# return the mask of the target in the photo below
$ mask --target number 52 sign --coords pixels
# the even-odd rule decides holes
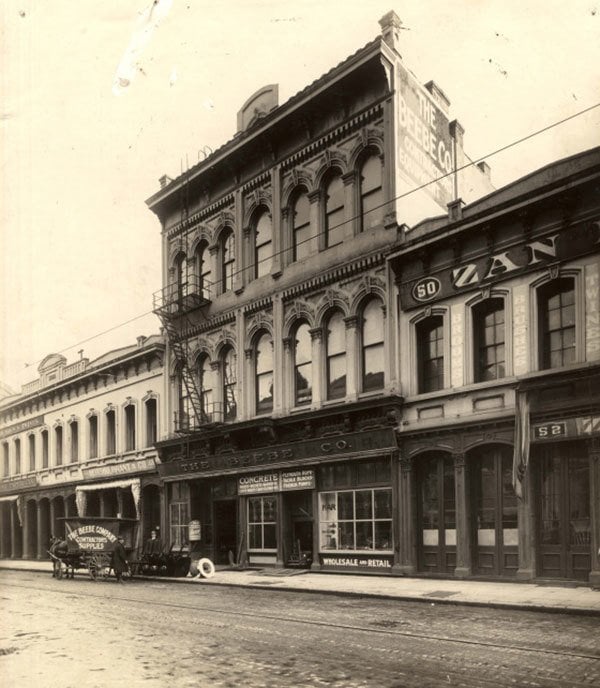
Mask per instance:
[[[566,436],[566,424],[562,421],[557,423],[552,423],[536,426],[534,429],[534,435],[535,439],[543,440],[544,439],[552,439],[557,437]]]

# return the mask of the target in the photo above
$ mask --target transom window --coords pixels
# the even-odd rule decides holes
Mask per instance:
[[[576,332],[575,285],[573,279],[566,278],[557,280],[539,289],[540,339],[540,353],[541,369],[554,368],[570,364],[576,360]]]
[[[505,312],[503,299],[493,298],[485,301],[473,308],[475,362],[475,381],[478,382],[499,379],[504,377],[506,373],[505,364]]]
[[[444,389],[444,366],[443,353],[444,343],[443,316],[432,316],[417,324],[417,348],[418,364],[419,392],[430,392]]]
[[[255,253],[254,257],[255,267],[255,277],[260,277],[269,274],[272,267],[273,255],[272,242],[273,238],[272,233],[272,222],[268,211],[264,210],[257,216],[255,227]]]

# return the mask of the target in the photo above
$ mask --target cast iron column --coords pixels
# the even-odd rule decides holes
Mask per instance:
[[[398,511],[398,515],[395,521],[397,528],[395,536],[395,551],[394,572],[404,575],[412,575],[417,569],[416,528],[416,503],[415,494],[414,463],[411,457],[401,453],[399,460],[395,464],[395,475],[393,479],[396,486],[396,497],[395,501]]]
[[[455,496],[456,520],[456,560],[455,577],[464,578],[470,576],[472,572],[470,516],[470,505],[465,455],[462,453],[454,454]]]
[[[590,495],[591,509],[590,513],[591,533],[591,569],[589,577],[590,584],[594,587],[600,587],[600,437],[595,437],[588,440],[590,467]]]

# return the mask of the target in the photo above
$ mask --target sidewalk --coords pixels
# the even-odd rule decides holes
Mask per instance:
[[[596,615],[600,616],[600,591],[583,586],[554,585],[530,583],[490,582],[448,579],[404,578],[350,574],[313,573],[299,570],[268,569],[239,571],[219,567],[212,579],[181,578],[146,578],[146,580],[184,584],[265,588],[278,590],[373,597],[395,600],[426,602],[432,604],[440,603]],[[0,562],[0,570],[16,570],[51,573],[51,561],[8,560],[3,558]],[[88,575],[84,570],[77,575]]]

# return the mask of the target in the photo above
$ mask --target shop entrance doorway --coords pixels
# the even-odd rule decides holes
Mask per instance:
[[[497,446],[480,447],[469,454],[468,462],[471,490],[473,571],[477,574],[487,576],[515,576],[518,566],[518,543],[517,500],[512,483],[512,450],[507,447]]]
[[[590,485],[589,461],[584,442],[565,442],[546,447],[540,447],[534,456],[538,477],[537,483],[538,495],[538,575],[542,577],[587,580],[591,569]]]
[[[285,496],[285,509],[287,513],[284,549],[284,558],[287,566],[308,566],[312,563],[313,543],[313,523],[312,500],[312,490],[288,492]]]
[[[418,554],[419,570],[434,573],[452,573],[456,566],[456,522],[454,465],[452,455],[441,452],[436,452],[417,457],[418,491],[418,513],[420,537]]]
[[[237,545],[237,499],[228,499],[214,501],[214,516],[213,520],[214,528],[214,563],[219,564],[225,564],[229,563],[229,552],[232,551],[234,561],[237,555],[236,549]]]

